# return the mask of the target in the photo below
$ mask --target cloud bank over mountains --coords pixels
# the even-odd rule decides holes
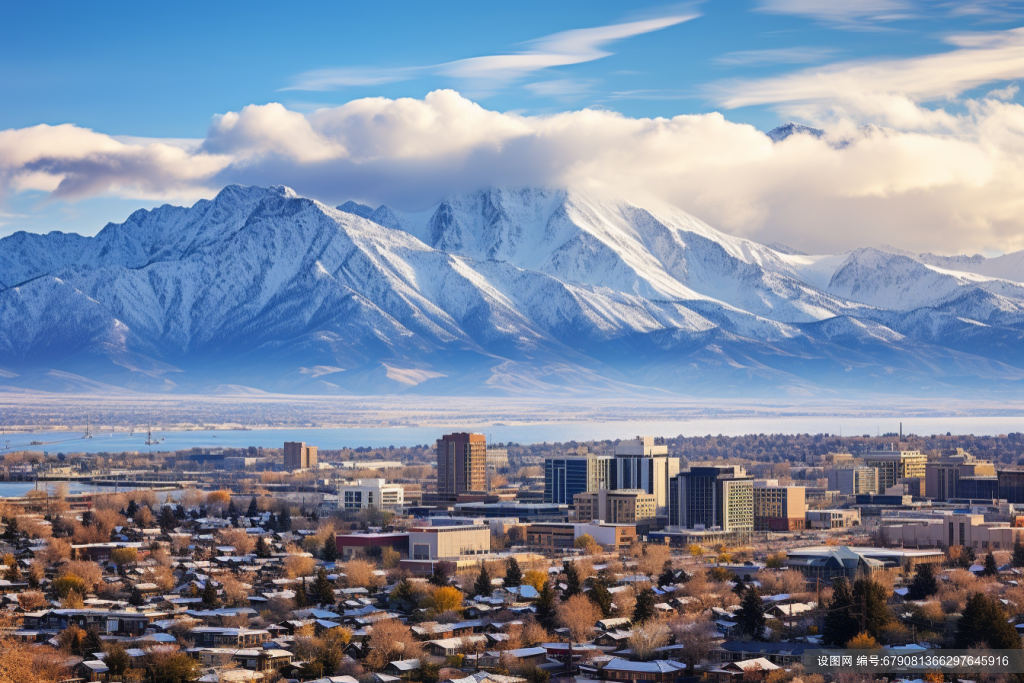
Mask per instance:
[[[813,89],[793,86],[794,95],[776,99],[829,133],[821,139],[797,134],[775,144],[764,132],[714,113],[658,118],[632,118],[610,111],[589,109],[544,115],[491,111],[450,89],[431,92],[422,99],[365,98],[305,114],[276,103],[253,105],[214,118],[203,140],[124,139],[72,125],[44,125],[0,131],[0,185],[5,196],[38,190],[57,200],[71,201],[98,196],[183,201],[209,197],[228,183],[293,186],[299,193],[331,203],[351,198],[418,211],[449,194],[491,186],[532,185],[597,189],[637,201],[659,200],[676,205],[736,235],[790,244],[805,251],[824,253],[884,242],[908,249],[973,253],[985,249],[1015,251],[1024,246],[1024,107],[1006,100],[1006,91],[948,102],[945,107],[926,108],[909,95],[862,90],[845,99],[814,96]],[[849,83],[871,75],[852,65],[845,73]],[[811,72],[786,78],[817,79]],[[750,85],[747,97],[758,97]]]

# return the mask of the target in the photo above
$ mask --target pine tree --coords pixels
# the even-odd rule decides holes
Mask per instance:
[[[1006,613],[995,599],[987,597],[982,593],[975,593],[969,598],[958,623],[955,639],[955,648],[966,649],[984,643],[991,649],[1021,649],[1021,640],[1014,626],[1008,622]]]
[[[741,577],[737,576],[736,582],[734,586],[733,591],[736,595],[742,598],[747,589],[747,587],[743,581]]]
[[[202,593],[202,601],[205,606],[209,608],[215,608],[219,606],[220,602],[217,592],[212,580],[208,578],[205,583]]]
[[[980,575],[984,576],[998,576],[998,567],[996,561],[992,552],[991,551],[986,554],[984,562],[984,568]]]
[[[333,534],[325,540],[322,553],[322,557],[325,562],[335,562],[338,558],[337,541]]]
[[[743,595],[740,608],[736,613],[738,630],[755,640],[763,640],[765,633],[765,616],[762,599],[756,588],[750,587]]]
[[[853,598],[849,585],[844,578],[836,578],[833,582],[833,592],[828,611],[825,616],[822,633],[822,639],[825,645],[833,647],[842,647],[859,633],[859,621],[854,613]]]
[[[259,510],[257,500],[254,495],[250,500],[247,511],[246,516],[251,518],[258,516]]]
[[[176,527],[176,518],[174,512],[169,505],[165,505],[161,508],[160,519],[160,527],[164,532],[168,532],[172,530]]]
[[[485,596],[490,596],[492,588],[491,583],[491,578],[485,564],[481,563],[480,567],[480,571],[474,585],[474,595],[487,597]]]
[[[606,583],[601,579],[596,577],[591,580],[591,590],[587,593],[587,597],[602,610],[602,616],[606,618],[611,616],[613,612],[612,601],[612,596],[608,589]]]
[[[938,592],[938,588],[934,566],[930,564],[924,564],[919,566],[909,588],[907,597],[912,600],[923,600]]]
[[[389,599],[400,606],[404,609],[408,607],[416,604],[415,596],[412,584],[408,579],[402,579],[396,585],[389,595]]]
[[[656,598],[652,589],[648,588],[644,588],[637,596],[631,623],[635,625],[643,624],[656,616]]]
[[[511,557],[507,560],[506,567],[506,574],[504,584],[507,587],[516,587],[522,585],[522,571],[515,557]]]
[[[129,596],[128,602],[132,605],[137,607],[145,604],[145,600],[141,592],[137,586],[133,586],[132,590]]]
[[[272,511],[268,516],[268,518],[265,524],[265,528],[269,531],[274,531],[278,530],[278,522],[276,517]]]
[[[256,544],[255,550],[257,558],[268,558],[272,556],[272,551],[265,537],[260,536]]]
[[[309,603],[305,583],[305,578],[303,578],[296,588],[295,592],[294,603],[296,608],[301,609],[307,607]]]
[[[139,506],[133,498],[129,503],[125,512],[126,516],[134,519],[139,510]]]
[[[320,567],[312,587],[311,596],[320,606],[330,606],[335,604],[335,598],[333,586],[327,577],[326,569]]]
[[[231,518],[237,517],[238,511],[233,498],[230,498],[229,505],[227,509],[227,516]]]
[[[555,595],[550,585],[550,582],[545,581],[539,594],[539,597],[536,603],[536,616],[537,620],[545,629],[552,630],[556,624],[556,618]]]
[[[291,531],[291,523],[290,510],[286,504],[282,509],[277,522],[279,531],[283,533]]]
[[[567,588],[563,591],[561,597],[564,602],[566,600],[581,593],[581,583],[579,577],[578,571],[573,562],[567,562],[563,565],[566,578],[566,584]]]
[[[99,634],[98,628],[94,627],[87,631],[81,646],[83,654],[91,654],[103,651],[103,643]]]
[[[675,574],[673,569],[671,560],[666,560],[663,566],[663,569],[658,579],[658,586],[662,587],[676,583],[675,582]]]
[[[443,562],[435,562],[432,571],[431,576],[428,578],[428,582],[435,586],[442,587],[448,585],[448,572]]]
[[[1024,567],[1024,545],[1022,545],[1019,536],[1015,541],[1012,558],[1012,565],[1017,568]]]
[[[854,582],[853,593],[854,610],[860,609],[864,611],[863,620],[864,630],[871,636],[878,640],[882,631],[890,622],[891,618],[887,605],[887,591],[883,586],[867,577],[863,577]]]

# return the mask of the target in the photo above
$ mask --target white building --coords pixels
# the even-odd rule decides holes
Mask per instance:
[[[331,501],[335,504],[337,509],[358,510],[372,507],[387,510],[394,510],[404,507],[404,488],[399,484],[388,484],[385,479],[360,479],[336,484],[336,496],[325,495],[325,502]]]

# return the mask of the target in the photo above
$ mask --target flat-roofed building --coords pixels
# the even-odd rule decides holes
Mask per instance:
[[[588,453],[586,447],[580,447],[568,455],[547,457],[544,462],[544,503],[573,504],[574,496],[580,493],[597,491],[611,488],[613,457]]]
[[[926,464],[925,489],[927,496],[938,501],[944,501],[952,499],[978,496],[964,496],[960,490],[960,480],[969,477],[996,477],[996,472],[994,466],[991,462],[979,460],[962,448],[958,448],[955,453],[946,453],[928,460]]]
[[[878,469],[871,467],[860,466],[832,469],[825,471],[828,483],[828,490],[837,491],[842,494],[847,495],[878,493]]]
[[[388,547],[396,551],[403,557],[407,557],[409,553],[409,533],[356,533],[352,534],[336,534],[336,546],[339,554],[342,558],[349,559],[358,554],[369,554],[378,553],[381,548]]]
[[[671,480],[679,471],[679,458],[668,457],[667,445],[655,444],[655,437],[638,437],[634,439],[620,441],[615,448],[611,474],[611,489],[641,489],[655,496],[656,512],[660,516],[668,513]]]
[[[655,496],[640,489],[610,491],[604,490],[576,494],[574,498],[576,513],[576,521],[581,522],[598,520],[614,524],[634,524],[640,521],[651,519],[656,516],[656,507]]]
[[[810,529],[824,529],[847,528],[860,525],[861,521],[861,514],[859,509],[818,509],[816,510],[809,510],[805,513],[806,527]]]
[[[482,525],[459,525],[457,526],[420,526],[411,528],[409,532],[409,555],[411,560],[449,560],[463,558],[467,556],[483,555],[490,553],[490,527]]]
[[[998,494],[998,498],[1006,500],[1009,503],[1017,504],[1024,503],[1024,470],[997,470]]]
[[[918,451],[906,451],[883,450],[867,452],[863,457],[864,465],[878,469],[878,491],[883,492],[898,483],[900,479],[911,478],[925,479],[926,473],[927,456]],[[924,495],[928,495],[926,484]]]
[[[753,480],[740,465],[732,466],[693,466],[674,477],[671,490],[670,525],[693,529],[720,529],[727,532],[754,530],[753,506]]]
[[[318,468],[317,453],[318,450],[316,446],[308,446],[303,442],[285,442],[283,451],[284,453],[284,469],[290,471],[306,469],[314,469]]]
[[[881,571],[912,573],[922,564],[940,565],[946,560],[945,553],[939,550],[834,546],[816,546],[803,548],[789,548],[784,563],[785,567],[799,571],[809,580],[817,579],[832,580],[837,577],[843,577],[852,581],[860,573],[870,574]]]
[[[933,518],[919,519],[902,519],[884,524],[880,527],[892,544],[899,544],[905,547],[922,548],[926,547],[947,549],[953,545],[969,547],[980,553],[984,553],[990,550],[1008,550],[1013,548],[1016,541],[1020,540],[1024,541],[1024,527],[1015,527],[1007,522],[985,522],[983,514],[949,513],[938,519]]]
[[[436,448],[438,468],[437,479],[437,492],[439,497],[456,497],[460,494],[468,492],[484,492],[487,486],[486,479],[486,438],[483,434],[454,433],[442,436],[437,442]]]
[[[777,480],[754,480],[753,485],[753,507],[754,529],[758,531],[789,531],[800,530],[805,527],[805,514],[807,509],[803,486],[780,486]]]
[[[350,510],[354,511],[369,508],[373,508],[394,511],[404,507],[404,487],[399,484],[388,484],[384,478],[374,478],[338,483],[336,487],[336,497],[337,509]]]
[[[527,527],[527,544],[547,550],[562,550],[575,547],[575,540],[584,535],[590,535],[603,547],[608,550],[616,550],[627,547],[637,540],[636,527],[630,524],[588,523],[534,523]]]

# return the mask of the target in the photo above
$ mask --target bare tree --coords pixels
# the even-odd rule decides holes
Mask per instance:
[[[646,661],[653,658],[656,650],[668,643],[670,632],[668,627],[662,621],[652,620],[634,628],[628,642],[634,656],[641,661]]]

